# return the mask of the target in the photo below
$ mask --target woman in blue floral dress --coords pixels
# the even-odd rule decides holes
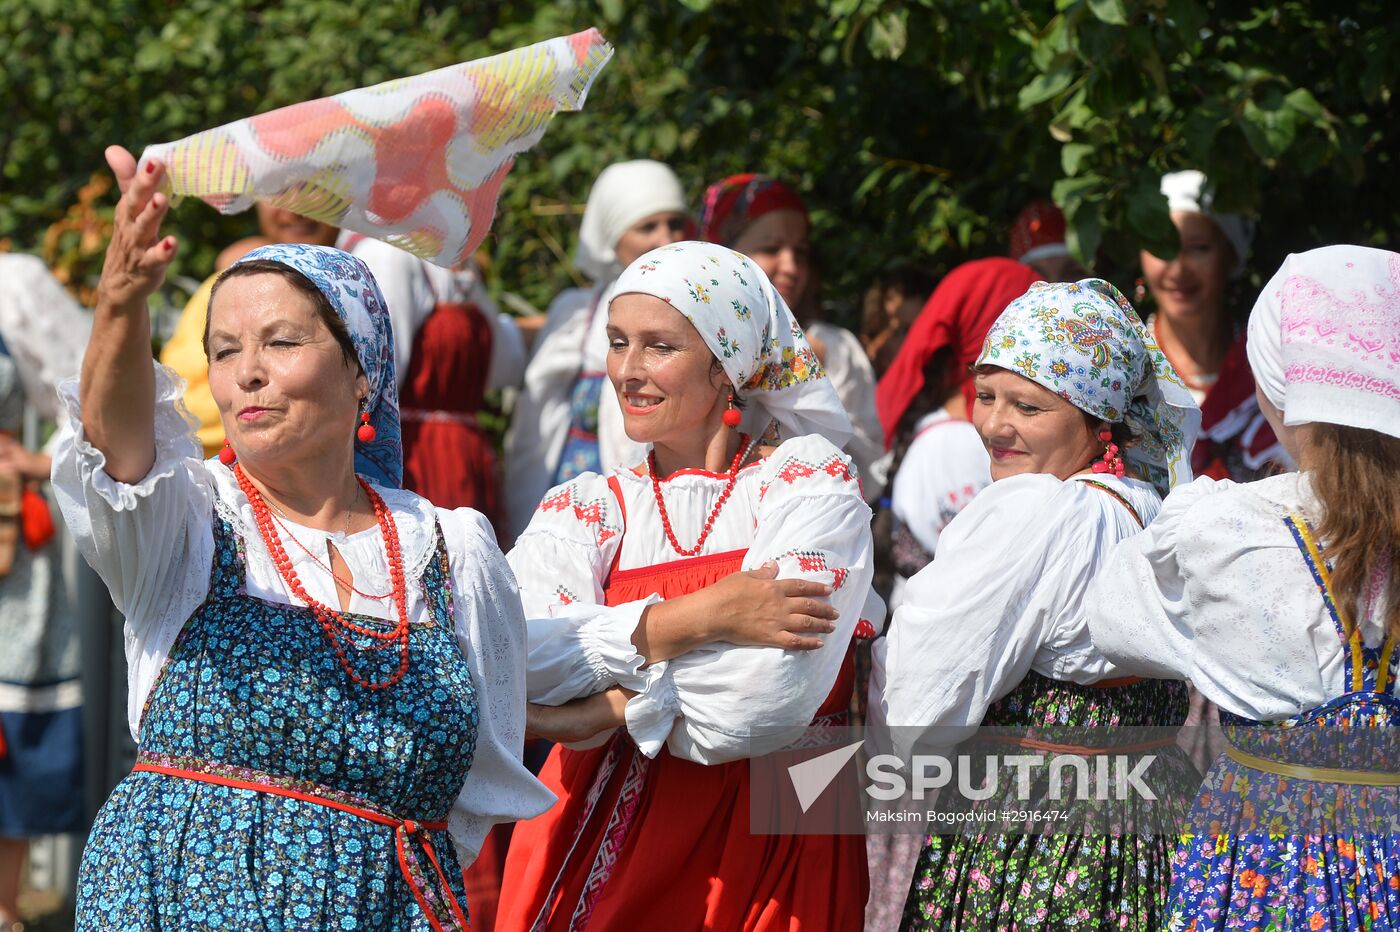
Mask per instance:
[[[138,766],[115,790],[94,824],[79,876],[79,929],[155,928],[453,930],[468,927],[461,875],[492,823],[536,815],[551,798],[520,764],[525,707],[523,623],[515,583],[482,516],[468,509],[442,510],[403,490],[391,331],[380,293],[363,262],[333,248],[285,244],[256,250],[225,273],[213,290],[206,340],[212,388],[229,440],[220,457],[206,461],[179,401],[183,385],[150,357],[146,301],[175,253],[175,241],[158,233],[168,202],[157,190],[162,167],[134,174],[129,155],[110,157],[124,186],[81,381],[60,389],[72,418],[55,454],[55,486],[69,527],[126,618],[130,727],[139,744]]]
[[[1144,675],[1189,679],[1220,708],[1228,747],[1206,780],[1175,856],[1167,926],[1174,930],[1400,930],[1400,695],[1400,424],[1400,254],[1364,247],[1330,246],[1289,257],[1258,299],[1250,320],[1248,348],[1263,411],[1302,471],[1247,483],[1201,480],[1172,494],[1149,532],[1120,546],[1094,586],[1089,619],[1094,640],[1115,662]]]

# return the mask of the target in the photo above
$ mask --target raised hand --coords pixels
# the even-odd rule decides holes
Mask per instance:
[[[116,177],[122,196],[116,208],[114,232],[106,254],[98,291],[98,304],[108,313],[123,315],[144,312],[147,300],[160,286],[170,263],[176,255],[177,243],[173,236],[161,237],[160,226],[169,208],[169,198],[158,189],[164,174],[164,165],[154,159],[138,172],[135,158],[121,146],[110,146],[106,151],[106,159]]]

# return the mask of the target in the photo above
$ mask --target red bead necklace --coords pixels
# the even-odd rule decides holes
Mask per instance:
[[[648,452],[648,466],[655,498],[667,540],[671,546],[680,556],[689,557],[699,554],[706,540],[713,529],[714,523],[736,484],[739,471],[751,449],[750,435],[744,434],[740,438],[740,447],[731,464],[726,484],[703,526],[700,536],[692,548],[682,548],[673,530],[661,491],[654,451]]]
[[[343,668],[354,683],[370,690],[384,689],[400,681],[407,671],[409,664],[409,629],[405,581],[398,535],[392,515],[380,496],[362,479],[357,478],[371,503],[384,541],[391,579],[391,592],[398,617],[397,625],[387,631],[363,626],[347,618],[340,612],[312,598],[301,583],[274,527],[274,518],[265,499],[247,477],[241,466],[236,464],[233,471],[240,487],[249,501],[259,532],[281,576],[293,595],[308,606],[316,618]],[[399,667],[387,679],[376,682],[366,680],[354,669],[345,653],[344,642],[348,638],[348,631],[383,643],[380,650],[397,643],[400,656]]]

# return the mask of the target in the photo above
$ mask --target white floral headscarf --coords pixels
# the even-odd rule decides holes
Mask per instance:
[[[1200,411],[1190,394],[1126,298],[1111,283],[1095,278],[1075,283],[1037,283],[1005,309],[990,331],[976,365],[992,365],[1007,369],[1059,394],[1081,410],[1112,423],[1126,423],[1139,440],[1123,449],[1123,457],[1164,495],[1174,486],[1191,480],[1189,454],[1200,425]]]
[[[612,298],[629,293],[648,294],[665,301],[691,321],[732,382],[737,396],[747,402],[741,428],[757,436],[767,433],[770,423],[776,424],[781,439],[816,433],[841,448],[850,437],[853,429],[836,393],[791,311],[763,272],[749,258],[724,246],[699,242],[683,242],[654,249],[631,263],[618,279]]]

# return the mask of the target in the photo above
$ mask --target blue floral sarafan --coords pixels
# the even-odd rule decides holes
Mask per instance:
[[[1400,669],[1400,653],[1393,632],[1381,645],[1367,647],[1334,600],[1329,569],[1307,520],[1296,514],[1286,519],[1343,644],[1349,689],[1342,695],[1282,722],[1259,723],[1221,712],[1229,746],[1202,786],[1174,859],[1167,928],[1174,932],[1239,929],[1266,932],[1376,932],[1400,929],[1400,776],[1395,765],[1400,732],[1400,700],[1392,690]]]
[[[1200,425],[1200,412],[1191,395],[1126,298],[1113,285],[1099,278],[1072,283],[1037,282],[1005,309],[990,330],[976,364],[1001,367],[1047,388],[1082,410],[1111,423],[1127,423],[1137,440],[1123,449],[1123,457],[1164,495],[1173,487],[1191,480],[1189,455]]]
[[[150,693],[141,723],[137,770],[122,780],[98,815],[85,850],[78,883],[79,930],[191,929],[414,932],[465,927],[463,874],[444,824],[471,768],[479,720],[476,688],[454,634],[451,574],[440,528],[434,554],[419,580],[432,623],[413,624],[409,637],[410,664],[401,681],[383,691],[360,688],[349,681],[309,608],[265,601],[247,594],[242,541],[223,518],[217,519],[209,596],[186,624]],[[398,665],[399,655],[357,635],[346,656],[366,679],[382,679]],[[360,626],[388,626],[380,619],[347,613]],[[198,772],[202,779],[185,779],[179,772]],[[413,874],[430,882],[414,885]]]

